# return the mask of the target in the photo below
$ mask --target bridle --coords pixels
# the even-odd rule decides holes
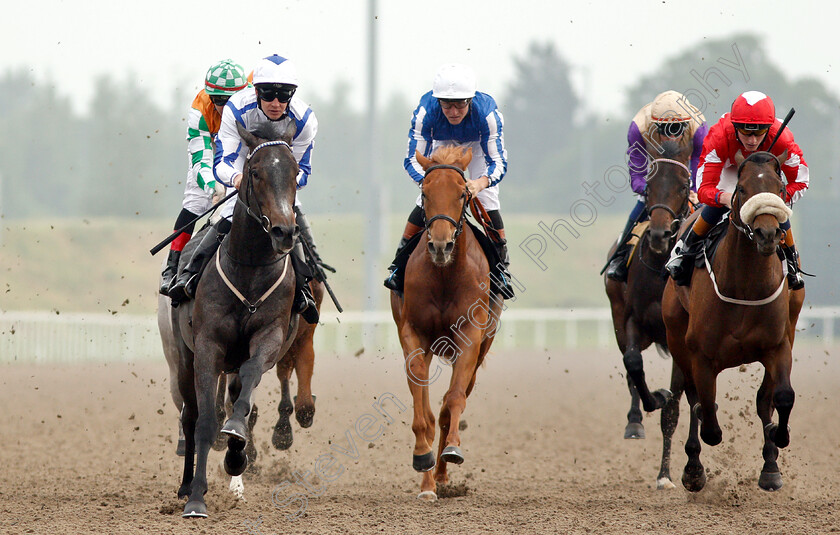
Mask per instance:
[[[754,241],[755,234],[751,226],[741,221],[739,217],[737,222],[735,217],[736,211],[736,201],[738,207],[737,212],[740,216],[740,210],[743,205],[744,188],[740,184],[740,175],[745,164],[749,161],[753,161],[756,163],[770,163],[768,162],[755,162],[757,155],[767,155],[771,156],[776,165],[776,177],[779,181],[781,187],[780,194],[782,195],[786,194],[784,182],[781,177],[782,173],[781,169],[781,165],[776,157],[772,153],[765,151],[761,151],[752,154],[739,164],[737,172],[737,181],[731,203],[732,206],[729,217],[731,223],[736,229],[744,234],[750,241]]]
[[[662,162],[676,165],[684,170],[687,174],[686,180],[684,185],[685,195],[685,199],[679,213],[675,212],[671,207],[665,204],[655,204],[651,206],[646,206],[649,217],[654,210],[661,209],[669,213],[673,218],[672,229],[672,234],[677,235],[673,230],[674,225],[678,227],[680,223],[689,213],[689,197],[690,191],[691,171],[686,165],[679,161],[666,158],[659,158],[653,160],[651,164]],[[646,183],[645,190],[645,197],[647,201],[648,196],[647,194],[648,186]]]
[[[259,199],[253,187],[251,177],[248,177],[248,184],[245,193],[245,201],[239,196],[237,196],[237,202],[241,204],[245,207],[247,215],[256,221],[267,234],[272,227],[271,219],[263,213]],[[250,161],[257,151],[265,147],[277,145],[284,146],[292,151],[291,147],[286,141],[280,140],[263,142],[248,153],[246,160],[246,167],[243,171],[243,178],[245,173],[250,171]],[[251,210],[251,196],[256,206],[258,213]]]
[[[467,214],[467,207],[471,197],[469,190],[466,186],[467,182],[464,171],[457,166],[446,164],[437,164],[426,169],[425,176],[428,176],[430,172],[440,169],[448,169],[456,171],[464,181],[465,187],[465,193],[461,213],[458,221],[445,214],[437,214],[426,220],[425,203],[425,193],[421,193],[421,207],[425,224],[425,229],[430,239],[431,238],[430,227],[433,222],[440,219],[444,220],[452,224],[455,228],[455,232],[453,237],[453,241],[457,239],[463,229],[463,225]]]

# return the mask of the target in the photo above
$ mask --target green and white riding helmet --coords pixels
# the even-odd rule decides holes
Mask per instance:
[[[246,75],[242,66],[228,59],[218,62],[209,69],[205,77],[205,92],[211,96],[230,96],[249,85]]]

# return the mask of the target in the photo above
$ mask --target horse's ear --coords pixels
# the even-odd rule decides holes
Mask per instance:
[[[739,149],[734,156],[734,159],[737,165],[739,166],[744,162],[746,158],[743,155],[740,149]]]
[[[472,148],[468,146],[462,153],[461,158],[459,162],[461,169],[466,170],[472,158]]]
[[[248,131],[238,122],[236,123],[238,134],[239,132],[240,137],[246,144],[251,150],[259,144],[259,139]]]
[[[787,160],[789,151],[787,148],[783,153],[776,157],[778,162],[779,162],[779,168],[785,164],[783,163]]]
[[[428,169],[432,164],[431,160],[423,156],[419,151],[415,151],[416,158],[418,162],[424,170]]]
[[[286,125],[285,129],[281,135],[281,139],[287,143],[291,144],[292,141],[297,131],[297,125],[295,120],[289,120]]]

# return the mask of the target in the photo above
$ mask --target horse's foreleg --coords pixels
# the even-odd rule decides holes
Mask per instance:
[[[192,482],[190,495],[182,516],[187,517],[207,517],[207,511],[204,496],[207,490],[207,464],[209,451],[216,433],[215,410],[215,397],[219,372],[208,366],[198,366],[195,372],[195,389],[198,413],[195,429],[195,442],[196,455],[195,476]],[[189,437],[187,435],[187,460],[191,457]],[[187,434],[187,427],[185,423],[185,434]]]
[[[670,388],[672,395],[662,410],[660,424],[663,437],[663,444],[660,471],[657,477],[657,489],[671,489],[675,487],[671,480],[670,469],[670,462],[672,442],[672,438],[678,423],[679,417],[679,404],[684,388],[684,377],[679,367],[674,363],[672,363],[672,370]]]
[[[641,335],[638,327],[633,319],[629,319],[626,326],[626,333],[627,347],[623,355],[623,362],[628,375],[632,382],[646,412],[652,412],[663,407],[671,395],[670,391],[663,389],[651,392],[646,382],[640,343]]]
[[[461,442],[459,426],[461,417],[466,405],[467,392],[474,380],[476,372],[480,332],[470,338],[475,342],[460,353],[452,365],[453,369],[449,388],[444,397],[439,420],[441,431],[440,441],[441,445],[439,458],[445,463],[461,464],[465,460],[460,447]],[[445,475],[445,465],[442,471]]]
[[[789,418],[795,399],[795,394],[790,383],[791,360],[789,350],[779,357],[766,359],[764,379],[757,395],[757,411],[763,425],[764,433],[764,444],[762,452],[764,463],[759,480],[760,488],[771,491],[782,487],[782,477],[777,463],[778,449],[786,447],[790,442]],[[771,422],[774,408],[779,412],[778,424]]]
[[[281,387],[281,400],[278,406],[279,417],[274,427],[272,438],[272,443],[277,450],[284,450],[290,448],[293,442],[293,432],[290,422],[290,418],[294,409],[290,394],[289,379],[293,362],[288,353],[277,365],[277,374]]]
[[[699,426],[699,418],[696,410],[690,410],[689,431],[689,435],[685,445],[685,451],[688,457],[682,477],[682,484],[689,492],[698,492],[704,488],[707,479],[705,470],[700,460],[701,445],[698,434]],[[695,407],[698,401],[697,393],[689,378],[686,378],[685,391],[689,407]]]
[[[758,390],[756,398],[756,405],[757,413],[762,423],[764,439],[762,454],[764,461],[758,483],[760,488],[767,490],[776,490],[782,487],[782,477],[777,462],[779,450],[770,437],[770,430],[773,426],[772,421],[773,408],[772,404],[773,382],[769,372],[765,369],[764,377],[761,385]]]
[[[428,351],[428,344],[424,343],[408,325],[404,324],[399,329],[400,339],[405,359],[404,368],[413,404],[412,430],[415,436],[415,444],[413,449],[412,464],[414,470],[423,473],[419,498],[430,500],[436,499],[436,487],[431,470],[435,467],[436,459],[432,449],[434,441],[435,427],[434,416],[431,411],[428,389],[428,385],[438,378],[437,373],[433,378],[429,378],[429,366],[432,355]]]
[[[221,432],[228,436],[228,448],[225,458],[225,468],[228,474],[234,476],[241,475],[247,466],[247,457],[244,451],[249,439],[248,426],[248,418],[252,409],[252,396],[261,379],[265,358],[263,352],[258,352],[239,367],[239,375],[241,382],[241,390],[233,405],[233,413],[223,426]]]
[[[645,434],[644,427],[642,423],[643,418],[640,406],[640,397],[632,379],[628,374],[626,378],[628,387],[631,397],[631,401],[630,408],[627,415],[627,423],[624,434],[624,439],[645,439]]]
[[[305,334],[303,339],[299,340],[294,352],[294,367],[297,380],[297,394],[295,398],[295,416],[301,427],[307,428],[312,425],[315,412],[315,401],[311,389],[311,382],[314,371],[314,362],[315,358],[312,335],[313,337],[314,326],[310,326]]]
[[[694,383],[698,396],[700,411],[699,416],[701,420],[700,427],[700,436],[704,442],[711,446],[718,445],[722,440],[722,432],[717,419],[716,388],[716,373],[702,362],[692,368]]]

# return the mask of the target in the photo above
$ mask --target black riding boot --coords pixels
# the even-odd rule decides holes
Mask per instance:
[[[218,248],[225,234],[219,232],[215,226],[211,226],[198,245],[191,256],[190,260],[169,290],[169,295],[173,302],[173,304],[187,301],[193,298],[199,281],[200,274]]]
[[[690,283],[691,275],[693,272],[695,259],[700,249],[700,245],[702,241],[702,237],[697,235],[692,228],[688,234],[684,241],[680,240],[676,243],[671,253],[671,257],[664,267],[665,271],[672,277],[677,285],[682,286],[686,286]]]
[[[628,270],[627,262],[631,247],[625,243],[619,246],[614,253],[610,261],[606,270],[606,275],[609,279],[621,282],[627,282]]]
[[[505,239],[502,239],[498,242],[493,242],[495,248],[501,262],[501,265],[497,265],[501,275],[501,280],[497,281],[499,284],[499,289],[504,299],[510,299],[514,297],[514,292],[511,283],[511,275],[509,271],[509,267],[510,261],[507,247],[507,243]]]
[[[389,289],[397,292],[401,291],[401,284],[399,284],[403,274],[397,274],[397,259],[405,248],[410,238],[406,238],[403,236],[400,241],[397,249],[395,253],[395,257],[388,269],[389,275],[384,282],[384,286]]]
[[[177,274],[179,259],[182,252],[178,251],[170,250],[168,254],[167,263],[161,275],[161,281],[159,293],[166,296],[168,293],[169,288]]]
[[[319,313],[309,285],[310,276],[308,276],[309,270],[305,260],[303,248],[299,242],[295,246],[292,252],[293,258],[292,258],[295,269],[296,283],[295,293],[293,305],[293,312],[299,314],[308,324],[316,324],[319,320]]]
[[[788,272],[787,276],[788,280],[788,286],[790,290],[798,290],[804,288],[804,279],[801,273],[801,269],[799,265],[799,256],[795,246],[788,247],[783,245],[781,249],[787,262]]]

